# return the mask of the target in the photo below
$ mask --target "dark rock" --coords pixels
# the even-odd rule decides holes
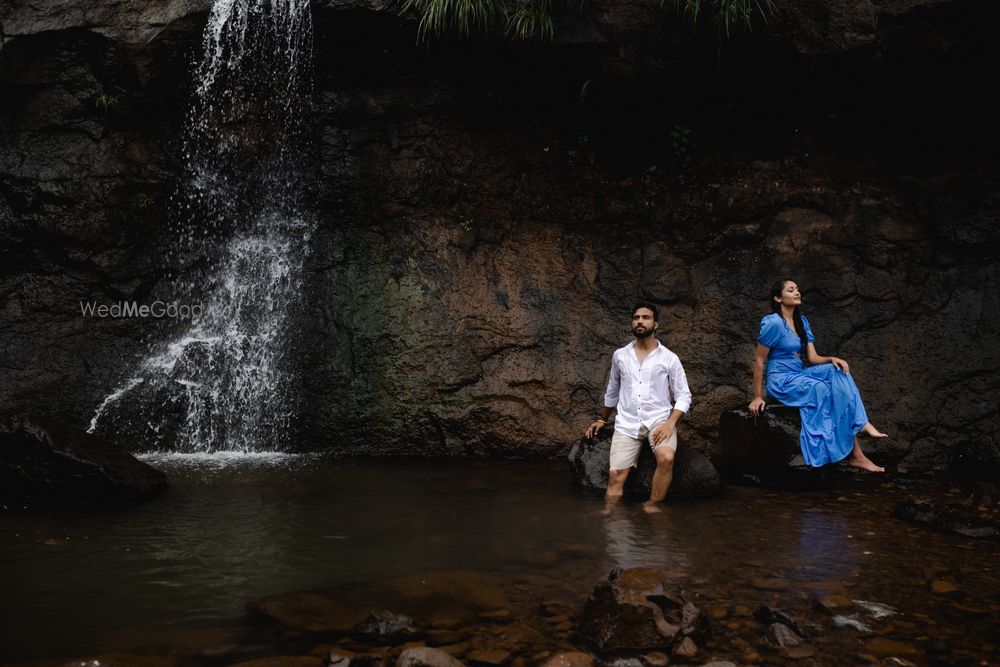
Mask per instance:
[[[8,508],[40,508],[56,506],[84,507],[90,505],[127,503],[146,499],[165,490],[169,484],[164,474],[96,435],[41,417],[28,417],[10,421],[0,429],[0,504]]]
[[[996,483],[1000,478],[1000,444],[996,438],[984,435],[969,441],[956,455],[951,464],[951,470],[960,480],[990,483]]]
[[[719,475],[712,463],[702,452],[687,444],[679,444],[674,463],[674,474],[667,499],[689,499],[713,497],[722,491]],[[568,458],[575,483],[585,490],[603,492],[607,488],[611,429],[606,429],[604,434],[610,437],[600,440],[590,441],[583,439],[575,443],[571,449]],[[644,445],[638,461],[638,467],[629,476],[625,489],[626,496],[636,498],[648,498],[656,465],[655,459],[649,447]]]
[[[826,485],[831,481],[828,467],[814,468],[804,462],[799,443],[801,423],[798,408],[770,404],[763,414],[753,417],[745,407],[730,409],[722,414],[719,421],[719,437],[711,451],[711,457],[723,478],[730,483],[748,483],[788,489],[813,489]]]
[[[668,573],[654,568],[632,568],[625,570],[612,570],[607,580],[596,586],[587,601],[577,624],[577,634],[604,653],[623,651],[642,652],[671,649],[687,637],[699,640],[708,636],[710,629],[708,618],[694,604],[685,599],[683,591],[671,582]]]
[[[373,610],[368,615],[366,619],[353,628],[352,634],[377,643],[399,643],[419,637],[422,633],[415,625],[412,619],[404,615],[396,614],[387,610]]]
[[[936,504],[927,500],[909,500],[898,504],[893,511],[892,516],[941,532],[955,534],[965,537],[1000,540],[1000,525],[997,521],[995,513],[981,513],[956,504]]]
[[[835,466],[811,467],[804,462],[799,443],[801,421],[798,408],[771,403],[762,415],[752,416],[746,407],[738,407],[723,412],[719,421],[719,437],[711,449],[711,457],[726,482],[759,485],[781,489],[813,489],[831,486],[841,482],[879,484],[883,478],[855,469],[842,462]],[[882,441],[866,441],[863,445],[868,456],[879,465],[889,465],[899,460],[904,452],[893,444]]]

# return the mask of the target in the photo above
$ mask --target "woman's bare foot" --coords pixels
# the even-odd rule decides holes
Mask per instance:
[[[873,438],[884,438],[888,437],[888,435],[879,431],[869,422],[862,428],[862,432]]]
[[[885,468],[877,465],[869,459],[862,453],[853,453],[847,458],[848,465],[872,472],[885,472]]]
[[[658,503],[651,501],[647,501],[643,503],[643,510],[647,513],[659,513],[663,511],[660,508]]]

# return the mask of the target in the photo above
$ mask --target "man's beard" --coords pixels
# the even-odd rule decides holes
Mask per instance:
[[[638,339],[642,339],[647,338],[654,333],[655,329],[649,328],[644,328],[644,331],[640,332],[637,330],[638,326],[632,329],[633,335]]]

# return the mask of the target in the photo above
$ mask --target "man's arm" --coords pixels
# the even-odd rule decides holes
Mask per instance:
[[[586,432],[585,436],[589,439],[594,437],[607,423],[613,410],[618,403],[621,379],[614,355],[612,357],[611,369],[603,403],[600,409],[600,417],[592,423]]]

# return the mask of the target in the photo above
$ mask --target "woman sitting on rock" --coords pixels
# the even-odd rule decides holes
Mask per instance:
[[[814,337],[807,319],[800,314],[801,296],[797,284],[791,280],[781,280],[773,286],[771,292],[773,312],[761,319],[754,369],[754,399],[749,405],[750,413],[756,416],[766,407],[763,395],[765,367],[767,394],[783,404],[800,408],[801,419],[800,446],[805,462],[814,467],[837,462],[847,457],[850,465],[874,472],[885,472],[863,454],[856,437],[862,431],[874,438],[888,437],[876,429],[869,421],[858,390],[849,372],[849,366],[843,359],[818,355],[814,346]],[[804,368],[801,356],[804,351],[811,366]]]

